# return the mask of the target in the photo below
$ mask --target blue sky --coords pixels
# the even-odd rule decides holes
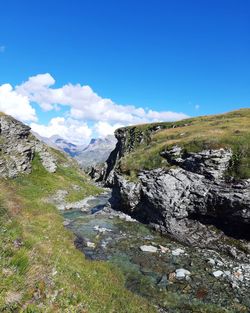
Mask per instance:
[[[140,121],[136,109],[144,108],[146,114],[139,113],[143,120],[168,119],[168,115],[147,114],[147,109],[157,112],[175,112],[191,116],[224,112],[243,107],[250,107],[250,0],[178,0],[174,1],[167,0],[107,1],[103,0],[19,1],[15,0],[1,2],[0,19],[0,86],[7,83],[14,87],[11,91],[3,93],[5,97],[10,93],[17,93],[28,98],[28,105],[35,109],[36,120],[26,122],[46,126],[54,118],[64,118],[65,128],[70,126],[70,119],[74,119],[75,127],[87,126],[92,132],[90,136],[99,134],[95,126],[102,114],[94,117],[90,114],[72,114],[72,109],[80,108],[75,103],[83,98],[73,99],[68,106],[63,99],[56,107],[51,98],[48,102],[53,106],[45,110],[41,104],[53,88],[60,92],[62,87],[71,83],[72,88],[71,93],[77,92],[73,87],[77,84],[90,86],[93,93],[101,98],[89,102],[89,106],[96,106],[96,111],[102,99],[112,99],[112,104],[125,106],[125,109],[113,105],[110,110],[128,113],[127,105],[132,105],[136,118],[106,118],[102,121],[113,128],[117,125]],[[29,78],[48,73],[54,80],[46,76],[50,84],[42,76],[37,97],[32,96],[36,91],[31,83],[27,89],[15,90],[15,86],[27,82]],[[38,127],[39,131],[47,133],[54,132],[56,128],[44,129]],[[45,84],[47,89],[46,94],[44,88]]]

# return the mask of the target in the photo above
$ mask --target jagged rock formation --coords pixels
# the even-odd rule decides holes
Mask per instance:
[[[55,172],[57,167],[56,162],[56,158],[49,151],[47,147],[34,136],[30,133],[30,127],[29,127],[9,116],[5,115],[1,115],[0,118],[0,176],[5,178],[9,177],[11,178],[15,177],[19,174],[26,173],[30,173],[32,169],[32,160],[36,152],[38,154],[45,169],[50,172]]]
[[[162,151],[161,156],[167,159],[170,168],[161,168],[139,172],[137,181],[129,181],[121,172],[119,168],[119,159],[134,149],[135,145],[140,143],[130,136],[131,129],[122,128],[116,131],[118,142],[114,150],[107,161],[105,169],[100,172],[99,180],[104,180],[106,186],[112,187],[112,196],[110,203],[113,208],[124,211],[142,221],[150,224],[160,231],[168,234],[184,243],[205,247],[224,249],[228,247],[231,253],[235,253],[231,246],[226,244],[222,239],[223,233],[233,237],[250,239],[250,179],[236,182],[226,182],[224,177],[232,158],[232,151],[228,149],[218,149],[206,150],[196,153],[188,153],[177,145]],[[150,131],[156,132],[157,128]]]

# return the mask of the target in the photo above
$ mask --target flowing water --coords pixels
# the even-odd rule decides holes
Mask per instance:
[[[196,303],[200,302],[207,303],[214,303],[226,307],[234,308],[231,312],[250,312],[242,309],[250,307],[250,288],[243,280],[234,273],[241,271],[241,267],[231,259],[211,250],[205,250],[184,246],[166,237],[163,237],[148,226],[142,224],[114,211],[103,209],[111,194],[107,193],[87,200],[85,211],[77,210],[64,211],[65,224],[80,239],[78,247],[82,250],[87,258],[93,260],[105,260],[118,266],[125,276],[126,280],[126,287],[132,291],[155,302],[163,308],[168,306],[168,312],[176,312],[178,311],[169,309],[174,301],[179,302],[179,297],[183,297],[183,303]],[[150,252],[142,251],[142,246],[151,246],[157,252]],[[215,271],[219,276],[215,277]]]

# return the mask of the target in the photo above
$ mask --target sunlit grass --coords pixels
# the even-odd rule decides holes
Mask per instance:
[[[250,109],[243,109],[225,114],[199,117],[182,121],[182,124],[174,123],[165,123],[165,129],[159,131],[154,134],[148,142],[137,146],[131,153],[125,155],[120,162],[120,167],[122,172],[132,177],[136,177],[138,172],[143,169],[151,169],[159,167],[170,167],[167,161],[160,156],[160,152],[172,147],[174,145],[180,145],[188,152],[198,152],[204,149],[230,148],[233,152],[233,157],[229,174],[237,178],[250,178]],[[149,128],[151,124],[139,126],[137,132],[144,129]]]

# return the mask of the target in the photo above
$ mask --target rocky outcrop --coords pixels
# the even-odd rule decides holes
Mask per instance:
[[[15,177],[19,174],[26,173],[30,173],[32,169],[32,161],[36,152],[39,156],[45,169],[50,172],[55,172],[57,167],[56,162],[56,158],[51,154],[46,146],[30,133],[30,127],[25,125],[11,117],[6,115],[1,115],[0,118],[0,176],[5,178],[9,177],[11,178]]]
[[[161,154],[175,167],[168,169],[158,169],[140,172],[137,182],[130,182],[117,171],[112,170],[112,184],[113,188],[112,197],[110,201],[113,208],[124,211],[142,221],[150,224],[163,233],[167,234],[184,243],[198,246],[225,249],[226,244],[222,239],[225,233],[231,237],[250,239],[250,180],[246,180],[235,183],[226,183],[223,177],[229,165],[232,154],[231,150],[224,149],[203,151],[199,153],[184,154],[181,148],[176,147]],[[228,244],[229,250],[233,248]]]
[[[214,179],[223,178],[225,172],[228,168],[232,157],[232,151],[229,149],[207,150],[202,151],[198,153],[188,153],[179,146],[175,146],[169,150],[161,152],[161,156],[167,159],[168,163],[172,165],[176,165],[186,170],[203,175],[207,178]]]
[[[152,135],[161,130],[168,128],[185,127],[189,125],[187,121],[183,120],[175,123],[156,123],[141,125],[120,128],[115,131],[115,136],[117,140],[116,146],[114,150],[110,154],[105,164],[104,170],[101,174],[97,179],[99,181],[105,182],[106,186],[112,187],[112,184],[114,171],[118,166],[118,161],[124,156],[129,153],[133,151],[139,146],[143,144],[149,144],[151,141]]]
[[[41,160],[42,164],[47,171],[51,173],[53,173],[56,171],[57,167],[56,159],[53,154],[51,154],[45,145],[41,142],[37,140],[35,140],[35,152],[37,152]]]
[[[120,128],[115,131],[115,136],[117,140],[116,146],[114,150],[110,154],[105,164],[104,171],[100,174],[96,181],[105,181],[106,186],[111,187],[112,185],[114,169],[115,169],[118,163],[119,159],[123,157],[127,153],[129,153],[135,149],[135,148],[144,143],[149,143],[151,140],[151,135],[164,127],[164,124],[154,124],[146,129],[141,129],[135,126],[133,127],[126,127]]]

